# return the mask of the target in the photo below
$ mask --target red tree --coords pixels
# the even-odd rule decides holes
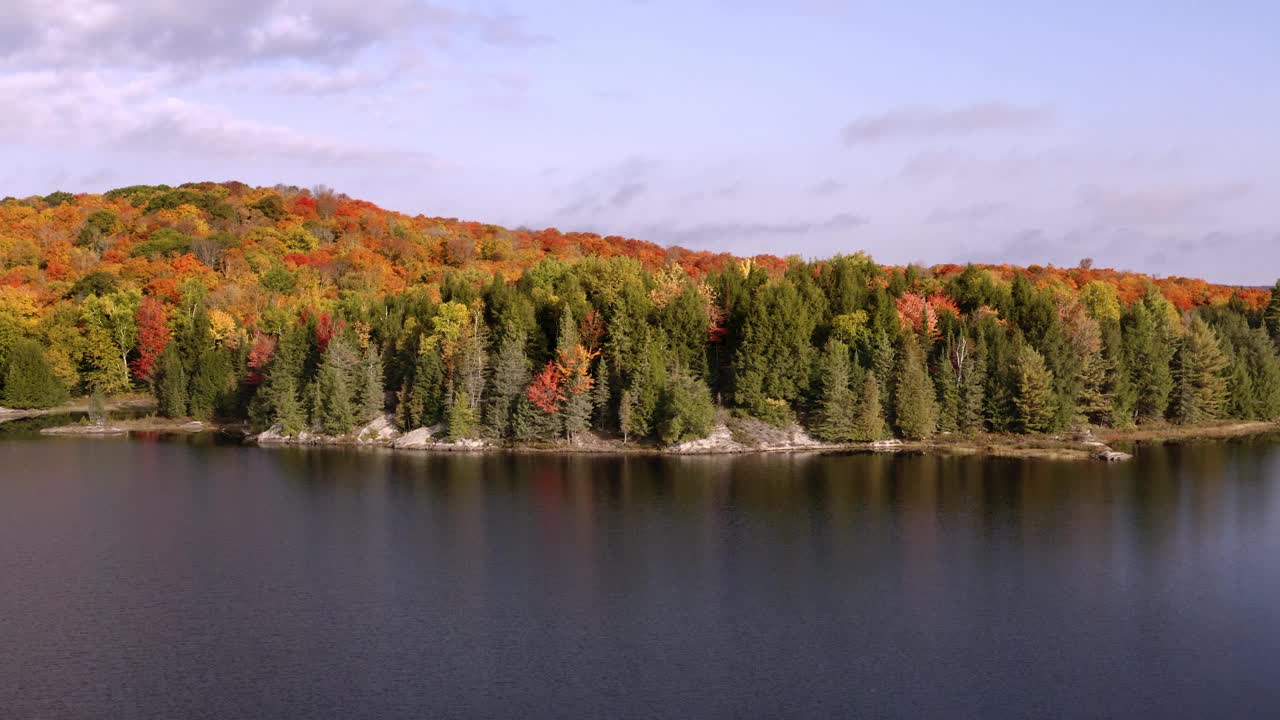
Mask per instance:
[[[136,320],[138,328],[138,357],[133,360],[132,369],[137,378],[149,382],[153,379],[156,362],[168,343],[171,336],[167,323],[167,311],[162,301],[152,294],[143,299],[136,313]]]
[[[534,379],[528,388],[527,395],[530,402],[547,414],[553,414],[559,411],[566,398],[564,387],[564,377],[561,367],[554,361],[549,361],[543,370]]]

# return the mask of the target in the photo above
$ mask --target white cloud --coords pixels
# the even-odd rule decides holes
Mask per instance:
[[[45,71],[0,75],[0,95],[14,100],[11,111],[0,115],[0,134],[22,143],[57,147],[80,146],[123,148],[140,152],[180,152],[227,157],[272,157],[318,164],[327,163],[355,165],[385,161],[424,166],[439,165],[425,153],[355,144],[286,127],[239,117],[219,107],[189,101],[166,93],[154,78],[121,78],[105,73],[74,73]]]

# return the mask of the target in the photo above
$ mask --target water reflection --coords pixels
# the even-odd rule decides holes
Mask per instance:
[[[938,456],[822,455],[662,458],[522,454],[458,455],[235,447],[211,440],[156,437],[137,440],[0,441],[0,577],[17,580],[0,597],[0,615],[19,619],[0,628],[0,705],[24,716],[155,715],[369,717],[557,715],[637,716],[1202,716],[1213,711],[1243,717],[1278,700],[1267,670],[1280,654],[1280,581],[1272,560],[1280,549],[1280,512],[1275,495],[1280,455],[1270,439],[1141,448],[1135,462],[1115,466]]]

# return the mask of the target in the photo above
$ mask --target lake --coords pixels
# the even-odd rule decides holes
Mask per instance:
[[[37,439],[12,429],[0,435],[0,711],[5,718],[735,718],[739,717],[1084,718],[1274,717],[1280,708],[1280,444],[1272,438],[1138,448],[1135,461],[1116,465],[937,456],[823,455],[661,458],[536,455],[416,455],[369,451],[246,448],[199,438]]]

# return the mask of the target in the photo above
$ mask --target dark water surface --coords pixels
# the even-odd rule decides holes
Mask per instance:
[[[255,449],[176,439],[31,439],[9,433],[0,443],[0,718],[888,717],[921,718],[1280,717],[1280,442],[1264,439],[1141,449],[1135,462],[1118,466],[964,458],[845,455],[662,459],[537,456],[445,456]]]

